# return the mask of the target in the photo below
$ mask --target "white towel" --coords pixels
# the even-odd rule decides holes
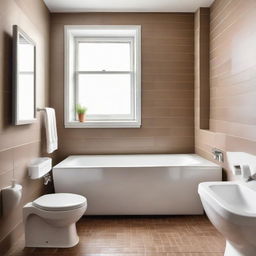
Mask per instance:
[[[57,150],[58,146],[58,139],[57,134],[56,121],[55,110],[52,108],[45,108],[45,119],[46,135],[47,149],[47,153],[51,153],[56,150]]]

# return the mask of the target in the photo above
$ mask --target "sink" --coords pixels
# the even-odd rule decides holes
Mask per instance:
[[[250,183],[251,187],[247,186],[247,183],[239,182],[206,182],[199,184],[198,191],[206,213],[212,223],[226,239],[226,243],[225,256],[256,256],[256,181]]]
[[[225,184],[220,183],[216,184],[209,184],[208,188],[209,188],[210,192],[215,200],[224,207],[228,210],[241,215],[248,215],[252,214],[252,215],[256,216],[256,191],[253,190],[243,185],[235,183],[226,183],[222,182]]]

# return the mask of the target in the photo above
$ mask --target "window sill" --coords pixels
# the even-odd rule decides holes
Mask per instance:
[[[138,121],[97,121],[87,121],[83,122],[75,121],[65,122],[65,128],[139,128],[141,127],[141,123]]]

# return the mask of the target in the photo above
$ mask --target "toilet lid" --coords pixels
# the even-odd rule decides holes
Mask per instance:
[[[85,197],[80,195],[68,193],[57,193],[53,194],[47,194],[40,197],[33,201],[33,205],[44,210],[53,211],[61,211],[77,209],[86,205],[87,201]]]

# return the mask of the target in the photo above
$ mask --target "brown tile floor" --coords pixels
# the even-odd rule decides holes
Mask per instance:
[[[165,217],[85,217],[80,220],[77,227],[80,238],[80,243],[75,247],[68,249],[57,249],[23,248],[24,244],[24,238],[19,241],[14,251],[8,254],[12,256],[106,256],[198,256],[223,256],[225,243],[223,238],[211,224],[205,216],[171,216]]]

